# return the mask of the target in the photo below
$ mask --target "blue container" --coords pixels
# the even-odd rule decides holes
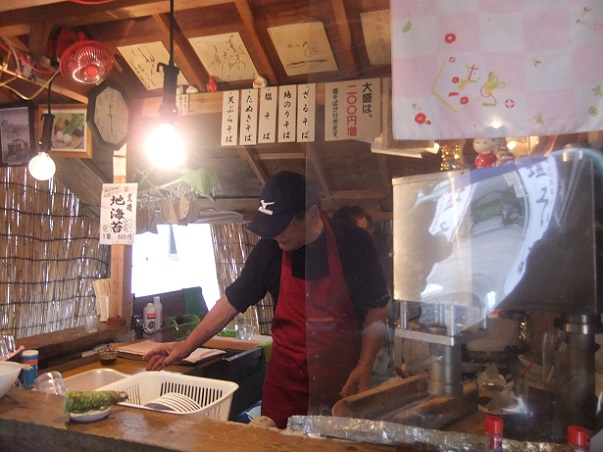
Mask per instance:
[[[31,366],[31,369],[27,370],[23,369],[20,374],[20,380],[23,387],[27,389],[30,389],[34,387],[34,383],[37,376],[38,368],[38,350],[26,350],[22,352],[21,360],[22,364],[26,364]]]

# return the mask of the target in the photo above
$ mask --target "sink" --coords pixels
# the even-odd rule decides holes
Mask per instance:
[[[64,380],[68,390],[73,391],[95,390],[96,389],[122,379],[130,375],[111,369],[92,369],[73,376],[64,378]]]

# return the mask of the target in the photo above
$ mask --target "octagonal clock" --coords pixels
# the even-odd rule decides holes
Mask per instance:
[[[112,81],[106,80],[97,86],[91,89],[88,94],[87,123],[95,139],[103,146],[115,150],[121,148],[127,141],[129,129],[129,113],[128,100],[123,89]]]

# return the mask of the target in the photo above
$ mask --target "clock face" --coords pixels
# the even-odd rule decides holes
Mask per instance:
[[[124,142],[128,132],[129,111],[125,99],[120,91],[111,86],[107,86],[96,95],[94,102],[92,113],[93,119],[92,129],[96,129],[97,135],[104,142],[115,147]]]

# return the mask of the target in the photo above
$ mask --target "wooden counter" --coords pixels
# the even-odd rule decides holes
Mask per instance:
[[[169,451],[246,452],[251,450],[282,451],[319,450],[323,452],[348,451],[368,452],[385,451],[412,451],[417,449],[359,443],[323,438],[310,438],[295,432],[215,420],[189,415],[174,415],[114,405],[108,418],[95,422],[82,424],[71,422],[62,407],[62,397],[18,388],[14,388],[0,400],[0,451],[26,451],[37,450],[66,452],[71,451],[103,452],[111,450],[122,452],[135,451]]]

